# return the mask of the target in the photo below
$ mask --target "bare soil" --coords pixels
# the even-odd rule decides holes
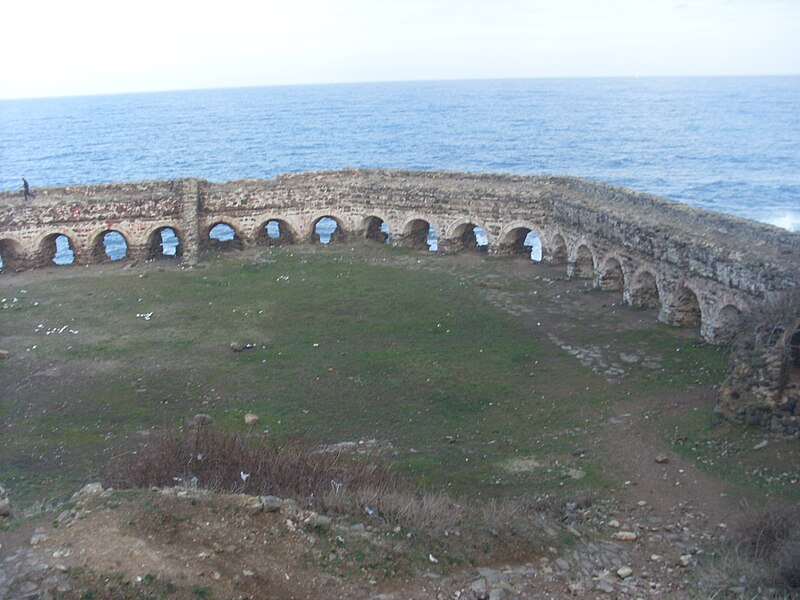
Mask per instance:
[[[534,265],[522,260],[491,260],[472,253],[442,258],[412,254],[393,257],[392,264],[454,275],[498,308],[514,316],[522,328],[544,333],[556,347],[573,355],[576,369],[585,367],[602,376],[605,391],[618,391],[619,399],[594,419],[589,415],[572,445],[576,455],[599,460],[604,487],[596,491],[596,502],[567,520],[543,524],[550,549],[511,565],[442,565],[413,543],[413,536],[365,521],[361,525],[337,518],[327,527],[303,527],[303,510],[269,513],[257,508],[252,498],[188,492],[143,491],[137,494],[82,494],[62,512],[22,521],[0,534],[0,586],[13,598],[159,598],[408,598],[681,597],[706,596],[697,566],[723,541],[746,507],[770,502],[763,489],[730,481],[680,452],[665,431],[676,418],[714,406],[715,385],[689,383],[666,392],[645,393],[648,372],[658,370],[669,357],[614,337],[617,330],[651,329],[656,312],[622,307],[620,294],[593,292],[587,281],[566,279],[563,267]],[[65,377],[91,379],[102,376],[105,367],[101,361],[72,361],[67,373],[60,364],[46,365],[15,380],[19,390],[34,394],[38,388]],[[83,269],[43,269],[9,276],[15,287],[53,277],[93,277],[121,267],[105,265]],[[777,461],[796,471],[800,456],[796,441],[772,439],[756,460]],[[614,539],[621,530],[637,534],[634,542]],[[364,252],[361,258],[381,265],[386,258]],[[616,575],[620,566],[631,567],[631,576]],[[540,468],[534,456],[519,464]],[[541,387],[569,385],[566,381],[544,382]],[[632,402],[630,381],[639,381]],[[697,340],[697,331],[685,331],[684,335]]]

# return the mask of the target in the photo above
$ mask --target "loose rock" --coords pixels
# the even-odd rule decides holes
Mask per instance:
[[[633,572],[632,568],[628,566],[621,566],[617,571],[617,576],[621,579],[625,579],[631,576]]]
[[[209,425],[214,421],[209,415],[201,413],[197,413],[191,420],[190,425],[196,427],[200,427]]]

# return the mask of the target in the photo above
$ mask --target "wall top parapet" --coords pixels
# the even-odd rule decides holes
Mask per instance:
[[[726,214],[704,210],[653,195],[576,177],[374,169],[349,169],[343,170],[284,174],[271,179],[250,179],[218,183],[195,179],[92,184],[33,189],[36,199],[23,201],[21,192],[0,192],[0,233],[24,226],[33,227],[49,222],[91,220],[129,216],[179,213],[185,190],[196,189],[198,209],[212,211],[219,209],[254,210],[262,203],[274,198],[298,208],[318,202],[346,202],[355,209],[361,204],[382,202],[404,210],[413,205],[419,207],[447,205],[449,212],[458,212],[460,203],[480,205],[484,210],[524,212],[529,205],[548,218],[548,224],[598,236],[624,247],[630,247],[680,266],[695,262],[723,262],[756,272],[764,284],[761,289],[770,289],[770,279],[782,280],[777,287],[785,287],[786,281],[797,283],[800,266],[800,234]],[[184,184],[197,181],[197,188]]]

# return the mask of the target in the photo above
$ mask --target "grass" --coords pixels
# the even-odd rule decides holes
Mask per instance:
[[[241,430],[243,415],[253,411],[278,443],[301,436],[314,444],[377,438],[393,444],[384,457],[419,486],[469,495],[507,496],[606,488],[613,484],[602,468],[603,448],[583,459],[572,455],[597,422],[643,395],[663,395],[719,382],[726,355],[677,330],[659,325],[626,328],[613,312],[604,315],[614,327],[613,339],[598,339],[597,314],[576,312],[573,337],[657,357],[658,370],[634,365],[624,386],[612,385],[552,343],[547,335],[492,306],[469,280],[490,280],[508,260],[475,261],[468,265],[391,248],[358,246],[291,247],[251,254],[209,255],[198,269],[185,270],[149,263],[141,270],[121,270],[114,264],[101,276],[82,274],[33,278],[22,287],[11,277],[0,297],[0,331],[12,358],[0,364],[0,386],[5,392],[1,407],[0,478],[19,505],[47,497],[61,498],[97,475],[110,458],[199,413],[207,413],[222,426]],[[505,466],[517,459],[533,459],[538,468],[512,471]],[[531,284],[523,279],[506,281],[501,285],[514,292]],[[564,475],[570,466],[582,469],[586,477],[577,481]],[[243,352],[231,352],[231,341],[255,346]],[[581,301],[580,294],[562,297]]]
[[[727,423],[717,426],[711,424],[712,406],[688,411],[665,423],[664,435],[677,452],[695,462],[706,471],[733,483],[744,492],[756,490],[768,497],[800,503],[800,465],[797,458],[796,441],[777,438],[770,439],[763,431],[746,427],[740,424]],[[757,447],[766,440],[770,440],[765,448]]]
[[[441,493],[431,493],[418,488],[391,468],[364,457],[295,442],[280,447],[265,434],[240,434],[212,425],[200,425],[181,432],[166,433],[151,444],[115,458],[105,471],[104,486],[119,489],[148,489],[174,486],[177,473],[184,485],[225,493],[292,498],[301,506],[320,511],[327,515],[345,515],[349,521],[367,518],[389,531],[394,528],[412,532],[426,547],[440,551],[442,556],[461,562],[479,559],[493,561],[530,556],[534,548],[542,548],[542,535],[536,517],[554,513],[552,504],[542,505],[532,500],[489,500],[483,505],[460,503]],[[189,517],[171,512],[164,512],[145,504],[144,508],[153,512],[148,518],[155,532],[172,533]],[[149,525],[139,523],[137,527],[147,529]],[[320,527],[319,532],[327,535],[327,529]],[[457,540],[448,535],[457,531]]]

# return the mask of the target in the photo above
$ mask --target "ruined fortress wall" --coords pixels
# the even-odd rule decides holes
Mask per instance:
[[[633,247],[655,260],[672,264],[681,270],[728,283],[731,287],[745,289],[759,296],[797,285],[798,235],[779,228],[724,214],[700,209],[654,196],[594,182],[570,178],[559,178],[557,199],[553,203],[554,211],[561,222],[570,222],[580,229],[589,229],[618,244]]]
[[[278,220],[286,234],[285,241],[313,242],[315,222],[327,215],[339,223],[339,238],[368,236],[375,221],[389,224],[392,245],[420,247],[420,239],[430,226],[437,232],[440,251],[450,252],[468,248],[473,226],[481,227],[489,238],[489,253],[521,253],[524,234],[533,230],[541,239],[544,261],[564,265],[569,276],[591,279],[601,289],[618,291],[628,304],[658,307],[660,320],[677,325],[699,325],[706,340],[722,340],[741,315],[770,297],[800,286],[800,236],[766,225],[694,208],[646,194],[576,178],[378,170],[347,170],[286,175],[269,180],[242,180],[222,184],[193,179],[38,189],[36,199],[24,203],[21,193],[0,192],[0,248],[5,270],[18,270],[51,264],[56,234],[69,238],[78,265],[103,260],[102,237],[107,231],[119,231],[129,245],[126,258],[149,259],[158,255],[161,228],[171,227],[180,239],[180,257],[187,265],[195,262],[204,250],[215,245],[208,235],[214,225],[225,222],[236,230],[238,248],[269,242],[264,233],[267,221]]]

